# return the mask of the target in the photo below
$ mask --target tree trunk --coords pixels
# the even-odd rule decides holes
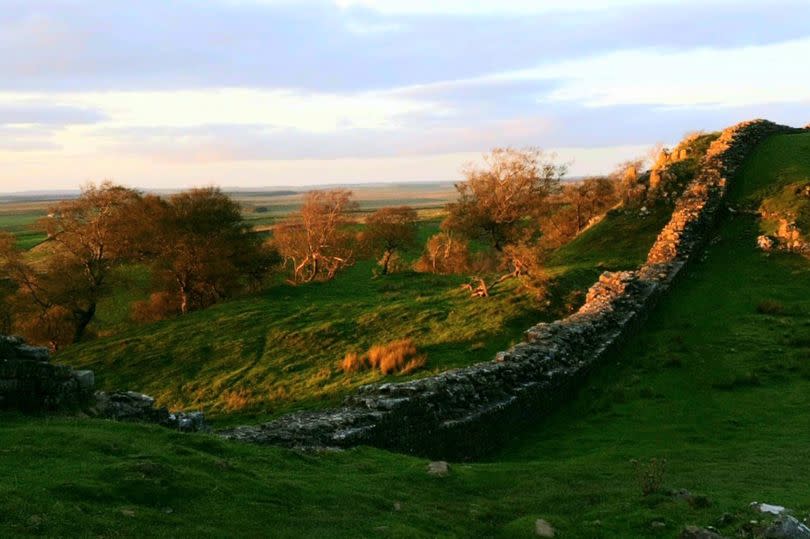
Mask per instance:
[[[181,314],[185,315],[188,311],[188,305],[189,301],[188,298],[188,294],[184,287],[180,287],[180,294],[181,302],[180,304]]]
[[[390,251],[385,251],[382,261],[382,275],[387,275],[389,271],[389,266],[390,260],[392,256],[392,252]]]
[[[78,344],[85,333],[87,327],[94,317],[96,310],[96,303],[92,302],[86,310],[78,310],[74,311],[74,317],[76,321],[76,325],[73,342]]]

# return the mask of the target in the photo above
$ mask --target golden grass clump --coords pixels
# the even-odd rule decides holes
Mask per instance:
[[[244,388],[226,391],[223,395],[224,406],[226,410],[230,412],[243,410],[248,407],[253,403],[253,396],[251,392]]]
[[[345,372],[356,372],[364,369],[368,366],[366,354],[361,355],[356,352],[348,352],[340,363],[340,368]]]
[[[407,338],[392,341],[388,343],[374,345],[365,353],[349,352],[340,362],[341,369],[345,372],[355,372],[368,369],[376,369],[385,375],[396,373],[407,374],[425,366],[427,361],[427,355],[419,353],[413,339]]]

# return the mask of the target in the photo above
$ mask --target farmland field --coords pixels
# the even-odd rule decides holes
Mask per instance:
[[[41,243],[45,238],[44,234],[34,229],[34,225],[37,220],[45,215],[45,211],[43,208],[31,207],[22,207],[18,204],[0,204],[0,231],[10,232],[16,236],[18,240],[18,246],[23,249],[30,249]]]

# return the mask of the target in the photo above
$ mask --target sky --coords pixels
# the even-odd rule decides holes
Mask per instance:
[[[718,129],[745,119],[763,117],[796,126],[810,123],[810,11],[807,0],[339,0],[0,0],[0,192],[70,189],[103,178],[141,188],[183,188],[198,185],[251,188],[339,183],[457,180],[464,164],[497,146],[536,146],[570,165],[570,175],[603,174],[622,161],[642,154],[658,142],[673,144],[689,131]]]

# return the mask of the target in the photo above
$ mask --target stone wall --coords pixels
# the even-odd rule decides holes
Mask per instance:
[[[63,410],[80,408],[93,400],[94,376],[92,371],[75,371],[67,366],[51,363],[47,349],[27,345],[20,338],[0,336],[0,409],[17,409],[30,412]]]
[[[638,328],[660,296],[667,291],[689,261],[699,253],[717,217],[729,181],[752,148],[770,134],[802,131],[757,119],[730,127],[712,144],[702,162],[700,171],[679,199],[669,221],[650,250],[646,263],[634,271],[604,273],[588,292],[585,304],[573,315],[554,322],[537,324],[526,332],[526,341],[496,355],[494,361],[450,371],[428,378],[401,383],[388,383],[365,386],[347,398],[341,408],[323,411],[294,413],[262,425],[238,427],[220,433],[230,439],[294,447],[370,445],[434,457],[465,458],[485,453],[499,444],[503,436],[527,421],[535,420],[573,394],[588,371],[612,352]]]
[[[48,349],[28,345],[20,337],[0,336],[0,410],[16,410],[30,413],[51,412],[82,412],[89,416],[116,420],[148,422],[186,432],[208,430],[201,412],[180,412],[172,413],[164,407],[157,407],[153,398],[136,392],[124,391],[109,393],[94,390],[95,380],[94,373],[89,370],[74,370],[68,366],[52,363]]]

